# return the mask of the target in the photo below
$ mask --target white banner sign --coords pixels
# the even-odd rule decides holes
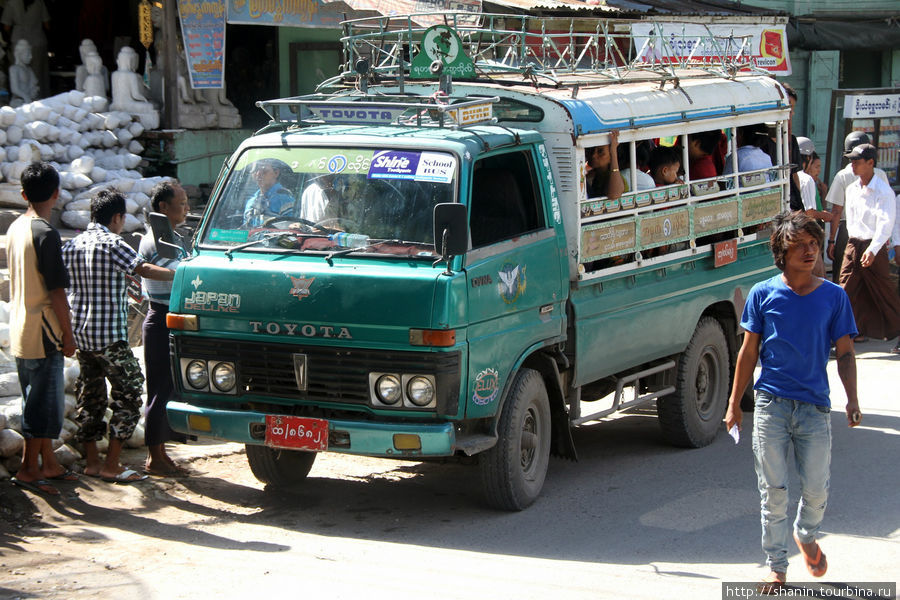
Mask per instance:
[[[643,49],[640,58],[649,61],[666,63],[689,59],[714,63],[723,55],[750,59],[755,66],[777,75],[791,75],[791,67],[786,34],[784,25],[690,24],[683,23],[643,22],[631,26],[637,49]]]
[[[884,95],[850,95],[845,97],[844,112],[844,119],[871,118],[879,118],[896,117],[900,116],[900,94],[886,94]]]

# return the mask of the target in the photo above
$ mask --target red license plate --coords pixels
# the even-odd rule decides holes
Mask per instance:
[[[327,451],[328,433],[328,421],[321,419],[281,415],[266,415],[266,422],[265,445],[274,448],[295,449],[311,451]]]

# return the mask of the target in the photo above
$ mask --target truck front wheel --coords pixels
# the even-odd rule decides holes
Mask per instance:
[[[245,447],[249,465],[253,474],[260,482],[277,486],[288,486],[299,483],[306,478],[316,458],[316,453],[312,452],[272,449],[265,446],[248,444]]]
[[[498,426],[498,443],[480,455],[479,462],[486,501],[492,507],[503,510],[522,510],[533,503],[541,491],[548,467],[551,436],[551,421],[548,396],[543,380],[537,371],[530,369],[522,369],[515,378],[510,395],[503,409]]]
[[[658,399],[658,417],[664,437],[675,446],[698,448],[705,446],[712,442],[721,426],[728,400],[730,375],[729,358],[727,342],[721,325],[714,318],[704,317],[700,321],[687,347],[679,360],[675,392]]]

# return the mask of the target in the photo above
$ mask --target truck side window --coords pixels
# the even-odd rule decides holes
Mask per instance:
[[[527,152],[521,151],[487,158],[476,163],[472,183],[470,218],[470,227],[473,249],[544,227],[543,211],[538,202],[540,195],[535,193],[538,185]]]

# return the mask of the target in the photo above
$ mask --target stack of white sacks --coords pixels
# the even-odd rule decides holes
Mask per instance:
[[[61,177],[60,206],[64,207],[61,216],[64,226],[76,229],[85,229],[90,221],[90,196],[101,188],[114,188],[126,195],[127,213],[124,231],[133,232],[143,228],[144,218],[143,210],[149,203],[149,192],[162,177],[145,178],[136,169],[141,161],[142,146],[136,139],[145,129],[133,115],[119,111],[107,112],[108,99],[98,96],[87,96],[82,92],[74,90],[14,108],[7,106],[0,108],[0,174],[7,183],[0,183],[0,202],[14,206],[22,202],[20,194],[20,176],[29,163],[37,160],[48,161],[56,167]]]
[[[17,472],[21,465],[24,440],[22,433],[22,402],[21,389],[16,370],[15,359],[9,354],[9,310],[8,303],[0,301],[0,479],[4,479]],[[79,373],[79,366],[76,359],[65,358],[65,418],[59,440],[54,440],[53,445],[56,454],[62,465],[69,466],[82,458],[83,448],[72,439],[78,427],[73,420],[75,409],[75,382]],[[125,444],[126,448],[140,448],[144,443],[144,421],[143,416],[133,435]],[[98,442],[98,447],[103,453],[109,444],[107,438]],[[142,349],[134,348],[135,355],[140,359],[143,355]],[[107,410],[107,421],[111,415]]]

